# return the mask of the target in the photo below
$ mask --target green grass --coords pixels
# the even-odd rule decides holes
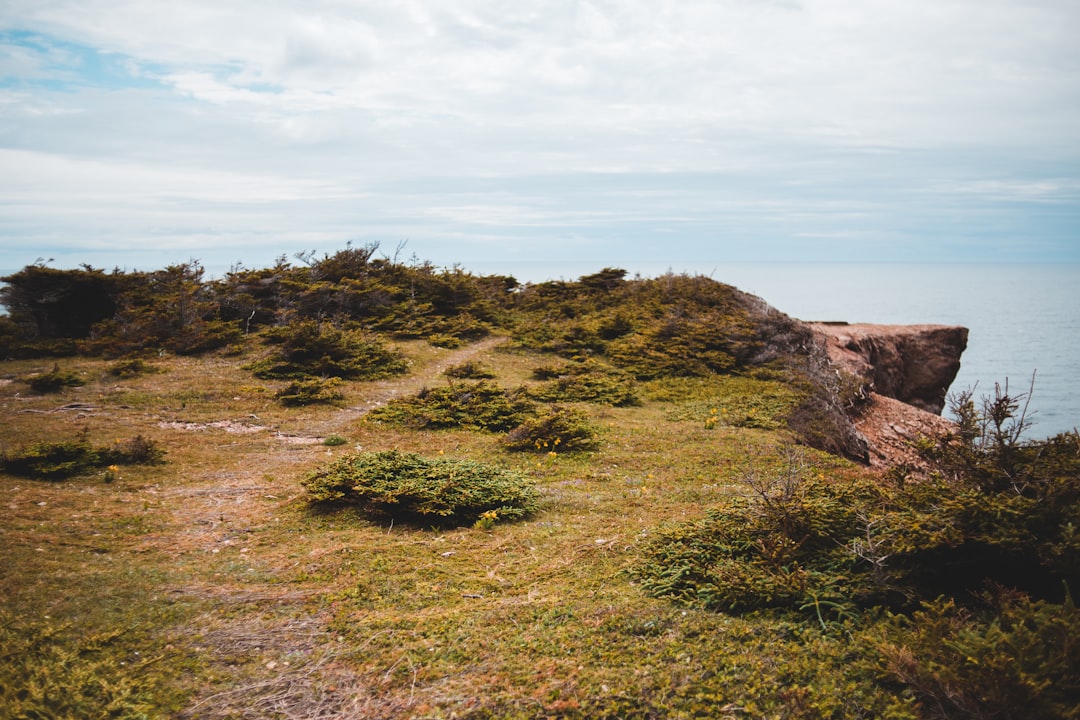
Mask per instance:
[[[340,717],[395,718],[721,718],[918,717],[915,701],[897,685],[883,682],[883,660],[859,628],[836,619],[827,629],[770,613],[734,617],[650,596],[634,577],[647,548],[665,529],[701,519],[709,507],[747,491],[736,481],[748,468],[773,469],[787,436],[765,424],[708,422],[714,401],[777,418],[789,400],[777,383],[744,379],[644,385],[639,406],[574,405],[600,437],[594,452],[518,453],[507,451],[501,434],[457,428],[438,429],[365,421],[367,411],[446,382],[441,371],[474,360],[491,371],[499,388],[526,386],[544,356],[498,350],[490,343],[445,350],[420,341],[399,344],[412,366],[404,378],[341,383],[338,404],[284,407],[273,396],[286,383],[255,380],[241,367],[250,357],[162,358],[153,363],[164,373],[116,379],[103,361],[71,360],[65,366],[87,378],[87,386],[51,396],[22,397],[16,384],[0,386],[0,445],[9,450],[70,437],[85,426],[92,447],[142,434],[166,450],[166,465],[124,467],[111,484],[96,476],[54,484],[0,474],[5,516],[0,528],[0,658],[0,717],[241,718]],[[325,512],[311,504],[301,479],[343,457],[389,450],[498,468],[523,477],[536,492],[531,514],[515,522],[448,528],[347,511]],[[867,477],[869,470],[808,450],[809,471],[838,480]],[[7,362],[0,375],[23,376],[32,364]],[[57,411],[77,401],[90,409]]]

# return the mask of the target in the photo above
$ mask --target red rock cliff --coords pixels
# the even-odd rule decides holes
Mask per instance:
[[[940,414],[944,408],[946,395],[960,368],[960,358],[967,345],[968,329],[963,327],[938,325],[894,325],[813,323],[812,327],[824,337],[831,362],[840,368],[863,378],[877,394],[895,399],[934,414]]]
[[[934,436],[950,430],[951,422],[940,416],[948,390],[960,368],[960,357],[966,348],[968,329],[963,327],[934,325],[893,325],[813,323],[812,327],[825,342],[830,360],[838,369],[860,376],[871,391],[869,402],[855,420],[855,427],[867,441],[871,466],[890,466],[904,464],[920,468],[923,464],[911,444],[920,436]]]

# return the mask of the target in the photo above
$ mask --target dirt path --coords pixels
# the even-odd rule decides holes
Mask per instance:
[[[416,393],[426,386],[439,383],[446,369],[464,363],[478,355],[489,351],[505,343],[508,337],[490,337],[449,353],[438,361],[424,368],[422,372],[403,377],[379,381],[372,384],[367,394],[367,398],[363,404],[349,408],[333,417],[326,431],[331,432],[351,424],[371,411],[395,398]]]
[[[166,526],[143,541],[142,552],[167,553],[188,570],[177,576],[178,583],[166,591],[172,596],[210,602],[214,610],[196,619],[191,630],[215,667],[226,676],[239,671],[230,664],[239,653],[270,658],[290,657],[297,659],[292,667],[279,667],[256,680],[238,673],[234,689],[197,698],[182,717],[207,718],[231,717],[229,708],[238,702],[267,711],[289,704],[325,707],[326,701],[313,686],[313,676],[334,677],[334,649],[324,638],[323,619],[303,614],[307,593],[281,580],[318,564],[323,553],[332,553],[336,541],[326,538],[324,546],[313,547],[302,537],[290,548],[278,544],[277,520],[292,513],[303,491],[295,479],[330,450],[320,446],[324,436],[343,432],[376,407],[442,381],[442,372],[502,345],[506,338],[496,336],[447,353],[408,376],[363,384],[363,401],[312,422],[303,435],[283,433],[269,426],[221,421],[205,423],[173,423],[161,427],[218,444],[224,440],[236,448],[231,467],[209,467],[193,471],[184,484],[158,490]],[[249,566],[244,572],[224,572],[224,568]],[[335,681],[345,686],[350,681],[346,674]]]

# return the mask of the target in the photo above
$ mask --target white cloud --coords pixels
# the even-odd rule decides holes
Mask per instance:
[[[0,29],[33,33],[33,44],[9,33],[0,49],[0,140],[7,198],[35,198],[0,207],[4,233],[84,223],[96,238],[152,230],[177,241],[204,216],[226,242],[317,236],[331,242],[362,232],[418,233],[440,241],[533,244],[537,231],[560,237],[634,231],[707,233],[707,227],[773,239],[856,237],[871,245],[895,242],[898,226],[942,217],[938,202],[968,202],[967,214],[1000,197],[1076,204],[1080,79],[1080,6],[1070,0],[965,0],[752,2],[748,0],[557,0],[541,4],[485,0],[366,2],[338,0],[5,0]],[[90,74],[87,65],[104,58],[132,73],[129,87]],[[684,241],[689,252],[702,247],[701,239]],[[1057,248],[1068,244],[1058,221]]]

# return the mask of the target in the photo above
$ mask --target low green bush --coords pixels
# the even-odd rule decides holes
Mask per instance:
[[[310,379],[296,380],[275,393],[275,398],[283,405],[289,407],[305,406],[317,404],[334,404],[344,399],[344,395],[340,390],[341,381],[336,378],[323,379],[318,377]]]
[[[979,411],[966,399],[956,432],[918,444],[937,472],[913,483],[896,473],[882,477],[825,477],[789,451],[787,465],[767,472],[758,467],[740,476],[745,493],[711,509],[703,519],[662,528],[647,545],[635,573],[647,593],[730,614],[765,610],[818,625],[825,633],[841,627],[880,654],[882,674],[917,699],[920,718],[972,718],[1033,717],[1076,720],[1078,644],[1067,639],[1077,637],[1080,621],[1070,593],[1080,569],[1080,435],[1069,433],[1038,441],[1022,440],[1022,417],[1009,421],[1019,403],[1000,394]]]
[[[327,466],[308,475],[302,482],[312,503],[353,505],[365,514],[426,525],[457,526],[474,524],[483,517],[487,520],[512,520],[524,517],[537,509],[537,492],[525,478],[513,472],[468,460],[425,457],[417,454],[388,451],[356,453],[339,459]]]
[[[912,616],[893,616],[873,640],[887,675],[904,685],[918,699],[922,717],[934,720],[1020,718],[1070,719],[1080,718],[1080,673],[1080,612],[1070,600],[1063,604],[1032,600],[1021,594],[1000,593],[988,597],[986,605],[974,611],[957,605],[954,600],[940,599],[928,603]]]
[[[259,378],[297,380],[334,377],[345,379],[369,380],[390,377],[405,373],[408,366],[401,354],[389,348],[376,338],[338,329],[332,326],[314,321],[302,321],[292,325],[267,331],[265,337],[267,342],[279,346],[276,352],[268,357],[250,364],[246,368]]]
[[[140,435],[127,441],[118,441],[111,447],[92,447],[85,432],[71,440],[37,443],[19,453],[0,455],[0,466],[8,474],[35,479],[58,481],[75,476],[88,474],[96,470],[115,465],[151,465],[163,462],[164,453],[155,442]]]
[[[416,396],[394,400],[368,414],[368,420],[404,425],[409,427],[434,429],[457,428],[495,432],[505,432],[514,428],[536,413],[536,405],[523,390],[506,390],[494,383],[482,381],[474,383],[452,384],[441,387],[421,390]]]
[[[571,362],[556,366],[542,366],[533,371],[534,377],[545,380],[543,384],[530,388],[530,396],[545,402],[588,402],[618,406],[631,406],[641,403],[635,392],[633,377],[627,373],[595,362]]]
[[[107,374],[116,378],[127,379],[137,377],[142,375],[158,373],[162,370],[140,358],[133,358],[131,359],[121,360],[111,365],[107,370]]]
[[[494,379],[496,376],[493,370],[488,366],[475,360],[470,360],[463,363],[447,368],[443,373],[447,377],[455,379],[469,379],[473,380]]]
[[[85,381],[77,374],[73,372],[61,370],[57,363],[51,371],[30,377],[27,382],[32,390],[37,393],[46,394],[58,392],[67,387],[79,387],[85,385]]]
[[[142,657],[138,648],[145,648],[123,630],[84,632],[70,624],[55,624],[47,619],[20,617],[0,607],[0,716],[13,719],[64,718],[108,718],[116,720],[139,720],[170,715],[180,710],[182,697],[170,687],[170,674],[163,669],[167,662],[160,657]]]
[[[556,406],[536,417],[527,419],[508,433],[504,441],[506,448],[517,451],[551,453],[558,452],[588,451],[598,449],[598,439],[594,430],[583,413],[574,409]]]

